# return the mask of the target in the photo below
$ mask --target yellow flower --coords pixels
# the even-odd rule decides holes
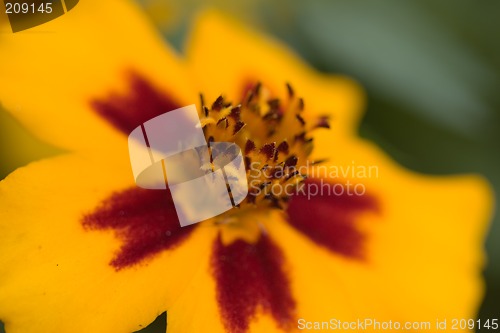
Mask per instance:
[[[305,323],[372,319],[383,322],[429,321],[433,326],[436,319],[474,318],[483,289],[480,272],[483,263],[482,242],[492,207],[490,188],[477,176],[427,177],[401,169],[373,144],[356,137],[356,127],[361,115],[363,95],[357,85],[347,78],[316,73],[280,44],[243,27],[218,13],[206,12],[199,17],[188,40],[185,58],[165,46],[133,4],[119,0],[83,1],[69,14],[26,32],[0,35],[0,101],[11,113],[40,138],[69,152],[57,157],[38,161],[12,172],[0,185],[0,316],[8,332],[131,332],[145,326],[161,313],[167,310],[169,332],[258,332],[293,331]],[[280,165],[301,166],[320,161],[304,183],[302,173],[272,179],[310,187],[325,182],[343,193],[304,194],[298,190],[293,196],[249,196],[239,209],[190,227],[179,227],[169,192],[136,189],[129,165],[127,134],[142,122],[177,107],[197,103],[201,92],[207,109],[200,109],[207,132],[217,141],[237,141],[249,159],[273,169]],[[363,195],[347,195],[348,184],[362,186]]]

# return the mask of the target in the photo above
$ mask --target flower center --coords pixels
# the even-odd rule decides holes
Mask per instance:
[[[311,123],[303,116],[304,106],[304,100],[296,95],[291,86],[287,84],[287,97],[283,99],[273,97],[268,89],[259,83],[247,91],[243,100],[236,104],[226,100],[223,96],[219,96],[210,106],[206,106],[202,95],[200,116],[201,122],[207,142],[234,142],[241,148],[244,158],[248,182],[248,194],[245,200],[235,209],[227,212],[218,219],[226,219],[238,214],[252,210],[275,209],[285,209],[290,196],[303,183],[307,176],[307,169],[319,161],[306,162],[313,149],[313,139],[310,135],[312,130],[322,127],[329,128],[328,117],[320,117]]]

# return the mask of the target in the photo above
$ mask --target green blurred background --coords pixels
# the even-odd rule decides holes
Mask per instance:
[[[360,135],[376,142],[400,163],[410,169],[431,174],[478,173],[485,175],[494,186],[496,193],[500,192],[500,0],[317,0],[309,1],[287,0],[242,0],[238,1],[218,0],[139,0],[140,4],[169,42],[182,51],[182,46],[193,17],[203,7],[214,7],[232,14],[252,26],[274,36],[285,42],[314,67],[321,71],[345,74],[358,80],[368,93],[367,111],[359,130]],[[56,154],[57,150],[37,141],[5,113],[0,112],[1,136],[15,132],[24,142],[24,151],[14,151],[7,149],[10,144],[5,136],[0,139],[0,177],[31,160]],[[480,318],[498,318],[500,314],[500,217],[496,214],[486,245],[489,258],[486,270],[487,292],[480,314]],[[164,332],[165,320],[164,314],[142,332]]]

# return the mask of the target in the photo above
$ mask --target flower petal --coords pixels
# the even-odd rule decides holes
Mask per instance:
[[[296,309],[297,326],[300,319],[308,321],[328,321],[333,318],[348,321],[366,318],[383,319],[386,313],[381,303],[379,292],[376,288],[381,288],[375,283],[378,272],[370,270],[372,265],[369,261],[352,260],[350,257],[330,251],[327,247],[319,246],[306,235],[287,223],[283,214],[274,213],[271,223],[266,223],[266,228],[269,234],[282,250],[287,260],[289,268],[288,275],[291,282],[291,288],[297,304]],[[382,286],[385,293],[392,294],[390,284]],[[390,319],[399,320],[399,313],[393,313]],[[363,222],[359,218],[357,222]]]
[[[0,70],[2,77],[0,84],[0,103],[35,134],[57,146],[74,149],[108,149],[120,133],[114,133],[108,123],[92,110],[91,102],[99,97],[103,97],[111,91],[126,92],[129,87],[127,77],[130,70],[139,73],[167,92],[175,91],[176,101],[186,99],[193,102],[187,82],[187,77],[174,53],[165,46],[161,38],[141,15],[138,7],[129,1],[117,0],[104,1],[88,0],[81,2],[67,14],[47,23],[23,32],[0,34]]]
[[[187,59],[192,75],[197,81],[199,89],[206,95],[206,100],[215,100],[221,93],[238,104],[242,93],[250,83],[260,81],[274,93],[280,96],[287,96],[285,83],[290,82],[297,94],[305,99],[306,111],[310,117],[327,114],[335,119],[332,125],[334,134],[352,133],[361,116],[362,98],[361,90],[352,80],[345,77],[319,74],[294,55],[292,51],[276,41],[242,27],[239,23],[228,17],[214,11],[206,11],[199,16],[187,44]]]
[[[81,220],[114,192],[126,189],[132,186],[128,169],[110,159],[69,156],[62,156],[49,160],[38,162],[17,170],[0,183],[0,300],[0,320],[4,321],[7,332],[131,332],[146,326],[159,314],[166,310],[182,292],[198,267],[198,262],[207,252],[215,235],[212,229],[199,227],[174,250],[163,251],[137,265],[124,267],[118,271],[110,262],[123,251],[123,239],[117,237],[114,231],[103,232],[84,229]]]
[[[364,235],[365,261],[354,261],[327,251],[290,226],[277,223],[269,224],[269,234],[277,239],[287,258],[291,258],[293,290],[297,296],[298,316],[310,320],[329,320],[332,316],[344,320],[355,320],[359,318],[373,318],[381,320],[416,321],[434,321],[438,318],[474,318],[482,295],[483,285],[480,273],[484,263],[483,245],[487,223],[491,219],[492,205],[492,196],[490,188],[482,178],[474,176],[432,177],[404,171],[373,145],[355,139],[334,140],[326,133],[315,136],[318,153],[323,157],[329,152],[329,167],[321,172],[321,176],[332,181],[340,181],[329,175],[332,167],[344,169],[346,180],[363,185],[376,198],[379,209],[377,214],[362,214],[355,221]],[[366,169],[364,173],[352,173],[346,170],[350,167]],[[371,166],[377,169],[371,174],[366,172]]]
[[[291,226],[284,223],[268,223],[268,230],[290,260],[290,278],[292,282],[292,289],[297,301],[297,317],[309,321],[328,321],[332,318],[344,321],[355,321],[366,318],[381,321],[401,322],[428,321],[434,325],[436,318],[449,321],[453,318],[474,318],[481,298],[482,283],[480,277],[484,225],[490,202],[486,186],[474,178],[458,178],[448,180],[423,182],[424,187],[412,187],[412,194],[403,191],[381,198],[384,205],[381,214],[373,216],[366,215],[356,221],[366,227],[366,261],[357,261],[326,251]],[[434,211],[437,205],[440,212]],[[399,197],[408,195],[404,200]]]

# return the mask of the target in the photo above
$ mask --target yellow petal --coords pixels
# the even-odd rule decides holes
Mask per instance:
[[[200,258],[200,267],[188,286],[183,293],[169,309],[167,319],[167,332],[202,332],[209,328],[210,332],[217,333],[226,333],[219,313],[219,309],[216,300],[216,283],[211,274],[210,255]]]
[[[75,149],[108,149],[121,133],[110,131],[111,125],[96,114],[90,105],[93,99],[107,97],[111,92],[124,93],[128,88],[127,74],[131,71],[138,72],[159,87],[169,92],[175,91],[175,98],[181,101],[188,95],[187,77],[180,67],[180,62],[140,13],[137,6],[128,1],[117,0],[103,1],[90,0],[81,2],[67,14],[47,23],[28,30],[16,33],[1,33],[0,38],[0,103],[34,133],[43,139],[59,147]]]
[[[295,55],[292,51],[276,41],[245,28],[231,18],[212,11],[206,11],[201,14],[197,20],[187,44],[187,57],[189,68],[199,87],[206,97],[206,101],[214,101],[221,93],[237,104],[240,101],[246,85],[260,81],[275,94],[286,96],[286,82],[290,83],[298,95],[304,98],[308,116],[329,114],[333,119],[333,132],[338,134],[352,133],[360,118],[363,101],[363,95],[358,85],[346,77],[321,74],[309,67]]]
[[[83,229],[82,218],[112,193],[131,186],[132,182],[128,169],[109,159],[67,155],[45,161],[38,162],[17,170],[0,183],[0,317],[9,333],[53,332],[131,332],[146,326],[158,315],[167,309],[181,293],[198,267],[198,261],[207,251],[208,242],[213,236],[212,229],[199,227],[175,250],[164,251],[149,260],[117,271],[110,263],[122,245],[114,233]]]
[[[347,139],[343,141],[334,140],[326,133],[315,136],[318,153],[324,158],[328,152],[329,164],[315,175],[364,185],[368,194],[374,196],[379,205],[379,213],[361,215],[356,222],[368,237],[365,246],[366,258],[365,262],[353,261],[331,253],[288,226],[277,223],[269,224],[270,234],[276,237],[293,266],[292,279],[297,300],[299,317],[312,321],[328,321],[331,317],[343,320],[355,320],[359,318],[400,321],[430,321],[434,325],[436,319],[447,319],[449,330],[453,318],[475,318],[483,293],[482,269],[484,265],[484,242],[486,230],[491,217],[493,203],[491,189],[480,176],[465,176],[434,177],[421,175],[404,170],[389,159],[376,147],[361,140]],[[346,172],[345,177],[335,176],[339,169]],[[377,171],[368,172],[370,167],[375,167]],[[353,175],[349,168],[357,171]],[[364,168],[365,173],[357,173]]]

